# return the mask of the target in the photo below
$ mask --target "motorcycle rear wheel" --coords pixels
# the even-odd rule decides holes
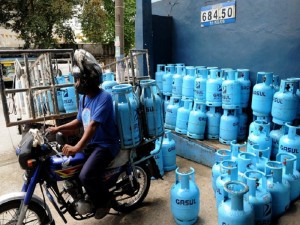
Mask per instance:
[[[143,166],[135,166],[136,175],[136,179],[139,185],[139,187],[134,193],[119,195],[114,199],[116,200],[112,203],[112,207],[117,211],[122,212],[129,212],[139,207],[147,195],[149,190],[151,181],[150,176],[150,172],[148,168],[146,166],[142,165]],[[119,179],[123,179],[124,178],[124,174],[122,173],[119,177]]]
[[[16,224],[18,219],[17,215],[21,202],[21,200],[12,200],[0,205],[0,224],[4,224],[9,225]],[[42,206],[41,206],[36,203],[32,202],[33,203],[30,203],[25,215],[24,219],[23,224],[28,224],[32,225],[39,224],[48,224],[49,222],[49,218],[46,213]]]

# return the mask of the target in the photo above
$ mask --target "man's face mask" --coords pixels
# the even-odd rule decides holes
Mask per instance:
[[[89,87],[87,80],[82,79],[78,78],[75,78],[75,87],[77,91],[78,94],[81,94],[86,95],[88,91],[88,85]]]

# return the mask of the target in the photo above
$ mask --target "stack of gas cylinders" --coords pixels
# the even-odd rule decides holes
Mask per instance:
[[[157,85],[162,91],[164,97],[165,119],[165,127],[180,134],[184,134],[191,138],[198,139],[218,139],[221,143],[230,144],[230,149],[221,149],[216,152],[216,161],[212,169],[212,186],[215,194],[218,211],[218,224],[269,224],[285,213],[291,204],[300,197],[300,138],[299,134],[300,110],[300,95],[299,86],[300,78],[290,78],[281,80],[271,72],[257,72],[257,83],[253,86],[251,104],[249,100],[251,89],[248,69],[219,69],[215,67],[194,67],[181,64],[158,64],[156,75]],[[253,112],[253,121],[248,128],[246,109],[249,105]],[[241,144],[243,140],[248,140]]]
[[[57,97],[58,108],[59,112],[64,113],[64,112],[69,113],[76,112],[77,110],[77,103],[75,91],[75,87],[71,86],[73,87],[58,88],[57,91],[56,97]],[[55,77],[55,83],[57,84],[61,84],[74,83],[73,75],[69,74],[67,75],[60,75]],[[49,103],[50,107],[50,111],[53,111],[53,104],[51,96],[50,98],[47,98],[51,101]]]
[[[254,120],[249,127],[249,134],[247,142],[239,144],[235,141],[230,142],[230,149],[221,149],[217,151],[215,157],[216,161],[212,169],[212,185],[216,199],[216,205],[218,209],[218,224],[269,224],[285,213],[292,203],[300,198],[300,138],[297,132],[299,123],[299,78],[290,78],[279,81],[279,77],[270,72],[259,72],[257,75],[257,82],[253,87],[251,108],[253,111]],[[241,214],[237,217],[236,210],[240,210]]]
[[[230,145],[230,149],[220,149],[215,152],[215,163],[212,168],[212,186],[216,200],[216,206],[218,210],[218,224],[270,224],[286,212],[292,203],[300,198],[300,174],[297,168],[297,163],[298,157],[294,154],[284,151],[279,151],[274,160],[270,160],[271,151],[269,147],[259,147],[262,145],[256,144],[251,147],[251,151],[248,151],[247,143],[239,144],[232,140]]]
[[[164,128],[163,105],[163,100],[159,89],[156,84],[156,81],[152,79],[140,80],[134,87],[130,84],[118,84],[114,78],[114,73],[110,72],[103,73],[103,82],[101,87],[113,96],[115,118],[117,122],[119,130],[122,149],[129,149],[137,147],[143,142],[155,141],[155,148],[151,152],[157,163],[161,174],[163,177],[165,171],[170,171],[176,169],[176,155],[175,142],[172,137],[171,131]]]
[[[159,90],[157,88],[155,80],[147,79],[149,80],[141,80],[136,89],[130,84],[115,84],[112,88],[112,93],[114,104],[114,110],[115,116],[119,129],[121,144],[122,149],[128,149],[136,147],[142,142],[144,138],[149,139],[156,139],[164,134],[163,122],[163,102],[160,96]],[[105,81],[102,85],[105,85]]]
[[[221,143],[228,144],[234,140],[246,140],[247,136],[247,115],[244,111],[248,105],[251,84],[249,78],[249,69],[236,69],[226,68],[218,69],[217,67],[191,66],[186,66],[182,63],[176,64],[158,64],[155,78],[158,86],[162,92],[164,97],[165,121],[164,127],[180,134],[186,135],[191,138],[200,140],[207,139],[218,139]]]
[[[279,77],[270,72],[259,72],[257,75],[257,82],[253,88],[251,109],[253,110],[254,121],[250,124],[249,128],[248,145],[247,149],[250,150],[252,145],[256,144],[260,144],[264,147],[269,147],[271,150],[271,154],[270,158],[274,160],[278,152],[285,152],[292,153],[297,155],[299,151],[299,139],[298,142],[296,132],[300,117],[300,105],[299,98],[300,100],[299,84],[300,78],[292,78],[284,79],[280,81]],[[300,169],[300,163],[299,165],[297,169]]]

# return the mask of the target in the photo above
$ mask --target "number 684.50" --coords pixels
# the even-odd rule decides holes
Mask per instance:
[[[224,19],[234,17],[234,11],[232,7],[225,7],[227,8],[216,9],[207,11],[203,11],[201,14],[201,18],[202,22],[214,20]]]

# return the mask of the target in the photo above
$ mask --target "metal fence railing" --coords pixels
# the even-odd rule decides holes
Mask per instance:
[[[76,115],[76,112],[66,113],[59,109],[60,98],[59,91],[65,88],[73,86],[74,84],[70,82],[59,83],[56,79],[60,76],[68,77],[71,73],[71,64],[73,57],[73,49],[43,49],[39,50],[0,50],[0,57],[17,57],[14,64],[15,70],[12,87],[5,84],[1,67],[0,70],[0,87],[3,111],[7,127],[11,126],[37,122],[47,120],[59,119],[69,117]],[[59,62],[63,59],[64,71],[69,70],[69,74],[61,74],[56,71],[63,71],[59,69]]]
[[[146,79],[150,79],[150,74],[149,59],[148,50],[146,49],[143,49],[139,50],[130,50],[130,52],[129,56],[123,58],[112,63],[105,65],[102,67],[104,71],[107,70],[114,72],[115,72],[116,76],[116,81],[119,83],[130,83],[134,86],[140,80]]]

